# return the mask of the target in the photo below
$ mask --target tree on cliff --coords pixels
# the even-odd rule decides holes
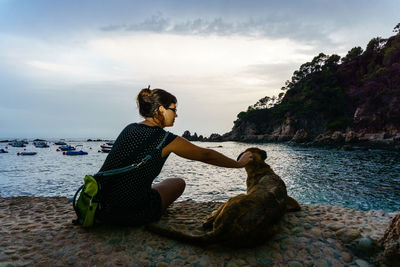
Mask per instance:
[[[390,129],[400,131],[400,23],[393,29],[397,34],[387,39],[379,37],[373,38],[368,44],[364,52],[361,47],[353,47],[342,60],[338,55],[327,55],[321,53],[308,62],[301,65],[299,69],[294,72],[290,80],[286,82],[283,92],[277,97],[265,96],[245,111],[239,113],[233,129],[242,129],[245,125],[252,124],[253,131],[257,134],[263,134],[270,133],[284,122],[291,121],[293,127],[309,131],[313,131],[315,135],[322,133],[322,131],[354,129],[374,132],[385,129]],[[316,126],[318,130],[309,129]]]

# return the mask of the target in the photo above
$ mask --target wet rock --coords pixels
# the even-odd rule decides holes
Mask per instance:
[[[348,131],[345,136],[345,142],[348,143],[353,143],[357,141],[358,140],[357,135],[354,131]]]
[[[354,149],[352,146],[348,145],[344,145],[342,148],[343,151],[353,151]]]
[[[309,141],[309,136],[307,132],[303,129],[301,129],[297,131],[291,141],[301,143]]]
[[[343,133],[339,131],[335,131],[332,135],[331,138],[331,140],[335,142],[336,143],[340,143],[344,141],[345,139],[344,135]]]

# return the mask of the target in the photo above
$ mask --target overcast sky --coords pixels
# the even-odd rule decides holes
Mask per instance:
[[[178,99],[178,117],[174,127],[166,129],[180,135],[186,130],[207,136],[213,133],[225,133],[231,130],[236,115],[265,96],[278,95],[285,82],[301,64],[309,61],[319,53],[345,55],[352,47],[361,46],[364,50],[369,40],[378,36],[386,38],[394,34],[392,30],[400,20],[400,0],[372,0],[248,1],[220,1],[214,0],[192,1],[112,1],[88,0],[82,1],[0,0],[0,138],[66,138],[70,137],[87,138],[115,138],[128,123],[140,121],[135,99],[140,89],[149,85],[153,88],[162,88],[174,94]]]

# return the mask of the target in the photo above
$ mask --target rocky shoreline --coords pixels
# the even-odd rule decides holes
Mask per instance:
[[[319,147],[322,146],[328,146],[350,151],[353,150],[358,150],[379,149],[400,151],[400,134],[393,135],[384,132],[380,133],[370,133],[349,131],[345,132],[338,131],[332,132],[328,132],[319,135],[314,138],[310,137],[308,133],[305,130],[301,129],[292,134],[287,133],[257,134],[252,134],[250,133],[242,135],[235,134],[232,132],[222,135],[218,134],[212,134],[208,137],[199,136],[195,132],[192,136],[189,131],[185,131],[183,137],[191,141],[210,142],[219,142],[232,141],[250,143],[290,143],[302,145]]]
[[[64,197],[12,197],[0,198],[0,218],[1,230],[0,253],[0,266],[113,266],[117,265],[128,266],[294,266],[360,266],[385,265],[378,241],[384,234],[394,214],[381,211],[364,212],[336,206],[302,205],[303,210],[299,212],[287,213],[275,227],[276,234],[262,246],[243,249],[232,249],[216,245],[211,245],[204,247],[195,246],[164,238],[149,232],[143,227],[100,226],[87,230],[72,224],[71,220],[75,217],[70,201]],[[165,226],[179,227],[184,231],[201,231],[201,220],[222,203],[215,202],[199,203],[192,201],[181,201],[173,204],[158,223]]]

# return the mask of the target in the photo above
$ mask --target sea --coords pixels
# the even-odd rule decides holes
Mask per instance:
[[[380,150],[367,150],[343,151],[337,148],[309,147],[288,143],[273,143],[253,144],[233,142],[193,142],[199,146],[213,149],[230,157],[236,159],[241,152],[250,147],[257,147],[266,151],[268,156],[266,161],[272,168],[286,183],[288,194],[303,204],[336,205],[365,211],[374,210],[383,210],[387,212],[393,212],[400,211],[400,152]],[[48,148],[36,148],[30,143],[24,148],[12,147],[6,143],[0,143],[0,148],[6,149],[9,153],[0,153],[0,193],[1,197],[20,196],[64,196],[72,198],[76,190],[82,185],[84,176],[88,174],[94,174],[99,170],[108,154],[99,152],[102,141],[92,142],[73,140],[67,140],[68,144],[75,146],[79,144],[78,149],[88,152],[88,155],[68,156],[57,150],[58,146],[51,141]],[[175,177],[183,178],[186,182],[186,190],[178,200],[186,200],[191,199],[198,202],[215,201],[225,201],[234,196],[246,192],[246,173],[244,169],[235,169],[218,167],[200,162],[184,159],[171,153],[162,171],[154,182],[159,182],[166,178]],[[33,156],[18,156],[17,153],[22,151],[38,153]]]

